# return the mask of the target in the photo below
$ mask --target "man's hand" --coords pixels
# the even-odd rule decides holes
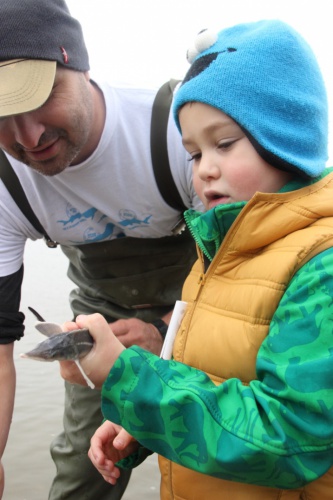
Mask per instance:
[[[130,319],[121,319],[109,324],[112,330],[119,340],[125,347],[129,347],[133,345],[139,346],[159,356],[164,342],[159,331],[153,324],[145,322],[136,318],[132,318]]]
[[[110,421],[105,421],[96,431],[91,440],[91,444],[88,455],[93,464],[106,481],[112,485],[116,484],[117,480],[120,475],[120,471],[115,465],[115,463],[135,452],[139,446],[138,442],[120,426],[115,424]]]
[[[1,461],[0,463],[0,499],[2,498],[4,487],[4,471]]]

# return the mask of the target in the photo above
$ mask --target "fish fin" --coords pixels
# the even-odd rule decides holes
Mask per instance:
[[[91,381],[84,371],[79,361],[80,360],[74,360],[83,377],[87,384],[91,389],[94,389],[95,387],[94,383]]]
[[[63,333],[63,330],[59,324],[50,322],[36,322],[35,324],[35,328],[41,333],[46,336],[49,337],[56,334]]]
[[[44,322],[45,320],[35,309],[29,306],[28,307],[28,308],[34,315],[39,321]]]

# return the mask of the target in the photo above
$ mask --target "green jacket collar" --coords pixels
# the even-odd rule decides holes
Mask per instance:
[[[186,223],[195,241],[206,257],[211,261],[214,257],[224,238],[233,223],[247,202],[246,201],[223,205],[219,205],[203,213],[192,209],[187,210],[184,214]],[[333,171],[333,168],[326,168],[322,175],[313,179],[295,179],[286,184],[279,192],[283,193],[300,189],[317,181],[324,177]]]

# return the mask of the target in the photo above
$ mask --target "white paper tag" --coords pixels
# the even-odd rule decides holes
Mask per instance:
[[[176,334],[178,330],[186,310],[187,302],[183,301],[176,301],[175,305],[168,328],[164,342],[162,348],[160,356],[163,359],[170,360],[172,356],[172,352]]]

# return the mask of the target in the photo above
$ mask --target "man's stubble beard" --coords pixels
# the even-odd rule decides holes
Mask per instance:
[[[30,159],[22,149],[16,150],[13,156],[19,161],[39,173],[46,176],[53,176],[59,174],[71,165],[75,160],[82,148],[82,144],[73,144],[63,132],[58,140],[60,140],[64,145],[62,153],[56,157],[51,159],[38,162]]]

